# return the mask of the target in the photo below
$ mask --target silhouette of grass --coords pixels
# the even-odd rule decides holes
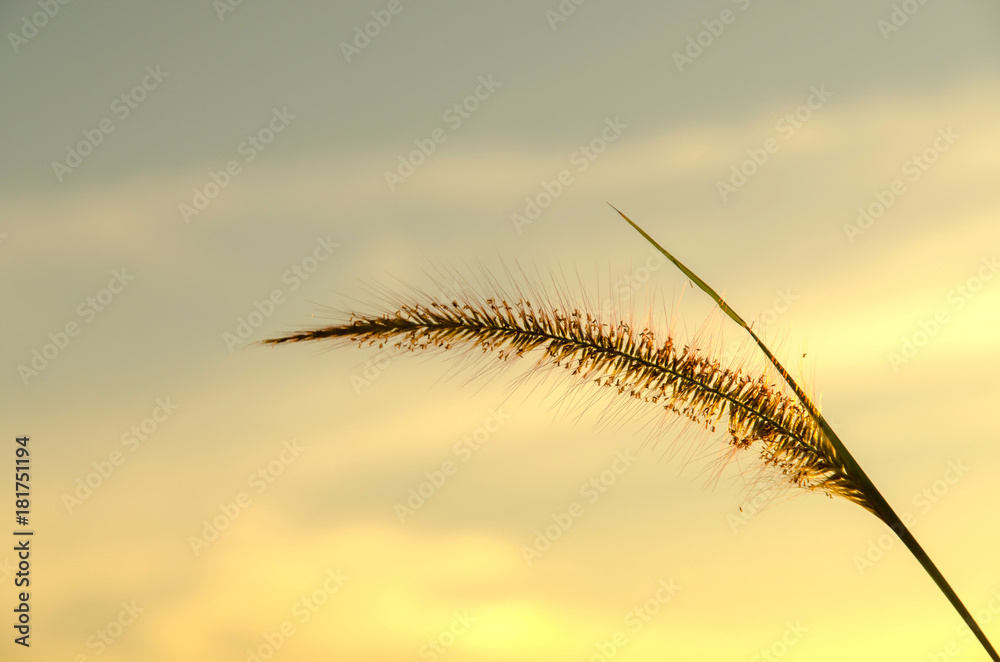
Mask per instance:
[[[531,355],[540,355],[533,369],[556,368],[568,371],[578,386],[593,385],[609,390],[620,401],[637,401],[663,409],[668,416],[689,420],[712,432],[725,416],[730,451],[721,457],[730,459],[740,452],[754,453],[761,469],[775,469],[791,486],[824,492],[856,503],[889,525],[937,584],[995,662],[1000,658],[955,592],[810,399],[747,323],[705,282],[620,211],[614,210],[715,302],[724,313],[746,331],[790,389],[790,396],[780,384],[770,384],[765,370],[751,372],[725,366],[691,346],[678,347],[672,337],[658,338],[649,327],[637,332],[628,321],[608,322],[563,291],[547,292],[533,284],[512,282],[510,292],[488,276],[480,288],[466,288],[446,299],[415,290],[403,295],[387,290],[384,310],[369,314],[350,314],[346,322],[260,341],[272,345],[323,340],[393,347],[410,351],[473,352],[488,361],[510,362]]]

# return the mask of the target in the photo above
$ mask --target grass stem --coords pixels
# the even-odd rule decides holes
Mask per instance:
[[[812,416],[834,448],[852,482],[860,487],[865,499],[854,500],[885,522],[906,546],[931,577],[979,640],[994,662],[1000,662],[1000,657],[970,613],[934,563],[857,462],[810,399],[751,328],[722,298],[718,293],[687,267],[667,251],[640,227],[618,209],[611,205],[632,227],[676,266],[701,289],[712,298],[721,309],[750,335],[771,363],[785,380],[806,410]]]

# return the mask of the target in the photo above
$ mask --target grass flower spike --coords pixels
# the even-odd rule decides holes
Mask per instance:
[[[788,386],[769,381],[767,371],[749,372],[739,367],[724,366],[703,351],[690,346],[677,346],[673,337],[657,337],[651,328],[635,327],[628,321],[603,319],[562,292],[548,292],[532,284],[515,284],[508,290],[489,277],[481,287],[463,288],[460,295],[446,298],[415,291],[405,296],[388,292],[384,309],[370,314],[350,314],[345,322],[261,341],[271,345],[324,340],[347,344],[389,346],[408,351],[471,352],[492,366],[537,356],[532,371],[551,369],[564,371],[578,387],[600,387],[614,403],[659,408],[672,420],[687,420],[712,432],[724,424],[729,459],[742,452],[754,456],[761,470],[775,470],[789,485],[851,500],[888,524],[922,564],[996,662],[1000,660],[983,633],[947,582],[811,401],[744,320],[711,288],[621,212],[622,217],[719,305],[720,309],[748,333]]]

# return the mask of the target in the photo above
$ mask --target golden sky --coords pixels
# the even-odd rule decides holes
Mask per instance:
[[[1000,146],[997,3],[757,3],[536,2],[423,4],[418,2],[89,4],[17,1],[3,4],[3,155],[0,165],[0,289],[5,311],[2,394],[5,461],[13,463],[16,436],[31,436],[31,649],[17,646],[8,627],[1,659],[159,660],[684,660],[986,660],[947,601],[885,525],[847,501],[751,484],[754,462],[744,456],[712,484],[710,460],[723,442],[677,425],[651,436],[661,419],[602,417],[603,404],[569,399],[559,374],[510,390],[523,365],[479,381],[442,356],[401,355],[351,347],[259,346],[255,341],[330,320],[334,310],[372,310],[371,283],[432,288],[436,267],[561,273],[603,307],[610,291],[639,319],[652,310],[659,332],[709,344],[728,359],[751,355],[740,333],[606,205],[614,203],[726,296],[818,398],[835,429],[912,529],[994,642],[1000,642],[1000,526],[997,516],[1000,278],[996,155]],[[0,605],[14,609],[17,558],[11,541],[0,553]]]

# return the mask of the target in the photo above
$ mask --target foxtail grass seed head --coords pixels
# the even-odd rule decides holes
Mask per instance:
[[[768,380],[763,369],[754,375],[739,368],[725,367],[706,353],[689,346],[679,346],[670,335],[660,338],[649,328],[635,328],[627,321],[605,322],[563,292],[538,296],[539,287],[514,286],[511,293],[492,281],[477,290],[465,287],[450,300],[413,290],[409,302],[401,302],[398,293],[385,298],[397,303],[376,314],[350,314],[346,322],[265,340],[266,345],[324,340],[413,351],[476,352],[484,359],[505,362],[538,355],[534,369],[560,368],[579,385],[585,383],[611,390],[612,395],[662,409],[666,416],[684,418],[713,433],[722,425],[731,451],[723,456],[731,459],[739,451],[755,454],[762,467],[777,469],[790,485],[849,499],[870,510],[871,506],[813,417],[794,399]],[[517,293],[526,290],[536,291],[535,301]]]
[[[649,325],[636,325],[629,319],[604,319],[588,301],[574,301],[559,284],[547,291],[536,284],[511,282],[512,288],[504,288],[487,275],[480,287],[441,288],[449,296],[435,296],[412,289],[403,294],[384,290],[385,304],[381,313],[349,314],[345,322],[261,341],[268,344],[327,340],[415,351],[470,352],[486,359],[488,367],[509,363],[530,354],[539,356],[533,368],[567,371],[576,387],[595,386],[611,394],[614,402],[660,408],[670,420],[688,420],[714,433],[724,419],[727,448],[719,457],[726,461],[746,452],[754,456],[761,471],[776,469],[784,484],[842,497],[865,508],[892,528],[944,594],[995,662],[1000,662],[999,655],[959,597],[808,396],[749,325],[721,295],[618,209],[618,214],[717,305],[718,309],[744,330],[792,393],[767,380],[767,372],[723,365],[708,352],[677,343],[672,335],[658,337]]]

